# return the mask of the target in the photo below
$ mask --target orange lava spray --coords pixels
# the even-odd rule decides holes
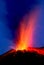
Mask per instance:
[[[33,48],[34,46],[34,41],[33,43],[34,39],[34,31],[36,27],[36,25],[37,21],[40,11],[38,7],[37,9],[33,10],[34,11],[29,13],[25,16],[24,16],[20,23],[19,27],[17,31],[17,35],[16,46],[11,47],[17,51],[19,50],[23,51],[24,50],[32,52],[35,51],[39,54],[40,54],[44,55],[44,47],[43,49],[41,48]]]
[[[36,22],[37,16],[38,11],[36,11],[32,12],[29,16],[29,14],[24,17],[20,24],[19,29],[19,34],[17,35],[19,35],[16,47],[15,49],[18,50],[28,50],[26,49],[30,46],[31,48],[33,45],[33,38],[34,30]]]

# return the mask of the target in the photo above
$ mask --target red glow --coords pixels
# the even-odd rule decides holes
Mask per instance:
[[[34,37],[34,32],[36,21],[38,16],[38,12],[40,11],[36,10],[35,11],[30,13],[31,14],[27,16],[27,15],[24,17],[19,26],[18,32],[19,30],[18,37],[18,41],[17,39],[16,43],[17,41],[15,49],[14,47],[12,48],[16,50],[16,51],[20,50],[24,50],[32,52],[35,51],[39,54],[40,54],[44,55],[44,49],[32,48],[33,46],[33,41],[34,39],[33,35]],[[27,18],[28,18],[28,19],[27,20]],[[28,47],[29,47],[29,48],[28,49]]]
[[[21,22],[19,27],[19,31],[18,36],[19,34],[18,39],[18,40],[16,44],[16,48],[14,49],[19,50],[23,50],[28,48],[26,47],[32,47],[33,45],[33,39],[34,41],[33,37],[34,33],[33,34],[35,27],[36,21],[35,21],[37,17],[37,12],[34,11],[33,13],[32,11],[30,16],[29,14],[25,16]],[[33,15],[34,15],[34,16],[33,17]]]
[[[24,50],[20,50],[23,54],[24,53],[26,52],[24,51],[28,52],[32,52],[36,51],[34,52],[40,55],[44,55],[44,48],[36,48],[28,47],[28,48]],[[8,55],[12,53],[14,53],[14,54],[18,51],[20,51],[18,50],[15,50],[13,49],[7,52],[8,53],[3,54],[2,58],[3,58]]]
[[[27,49],[28,51],[33,52],[34,51],[41,55],[44,55],[44,47],[43,49],[41,48],[31,48],[31,47]]]

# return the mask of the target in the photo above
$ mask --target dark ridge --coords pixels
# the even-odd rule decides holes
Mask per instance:
[[[19,64],[17,65],[21,64],[19,65],[23,64],[25,65],[26,63],[26,65],[30,64],[28,65],[35,63],[33,64],[40,63],[38,64],[43,63],[44,65],[44,55],[40,55],[35,52],[31,52],[24,50],[22,51],[18,50],[20,51],[16,51],[12,49],[13,50],[11,50],[4,54],[0,56],[0,65],[8,65],[6,64],[10,65],[8,64],[15,65]]]

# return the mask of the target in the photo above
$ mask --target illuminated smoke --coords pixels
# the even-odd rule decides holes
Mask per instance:
[[[24,51],[22,50],[24,50],[32,52],[35,51],[39,54],[40,54],[44,55],[44,49],[39,48],[35,48],[34,45],[35,44],[37,44],[33,42],[35,42],[35,37],[33,36],[35,36],[34,32],[35,32],[37,22],[40,12],[40,8],[38,6],[37,8],[23,17],[21,21],[17,32],[17,36],[16,45],[11,47],[17,51],[20,50]],[[13,49],[13,51],[14,51],[14,50]]]
[[[15,49],[18,50],[22,50],[26,49],[26,51],[28,47],[33,47],[33,43],[34,37],[33,38],[34,34],[34,31],[36,22],[38,15],[39,10],[38,9],[34,9],[36,10],[32,10],[34,11],[29,13],[31,14],[27,14],[26,17],[25,15],[21,21],[21,23],[20,23],[18,31],[19,31],[18,34],[18,38]]]

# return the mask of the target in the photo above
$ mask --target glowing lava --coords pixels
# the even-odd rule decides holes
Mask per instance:
[[[25,49],[26,51],[28,47],[32,47],[33,45],[33,39],[34,41],[33,36],[35,27],[36,21],[36,19],[38,15],[37,16],[37,11],[31,12],[31,15],[29,15],[29,14],[25,16],[21,22],[19,27],[19,31],[18,35],[19,35],[16,47],[15,49],[18,50],[24,50]]]
[[[34,42],[33,44],[34,38],[34,32],[37,20],[39,13],[38,15],[39,11],[37,8],[36,10],[35,10],[29,14],[23,17],[23,18],[20,23],[17,33],[18,37],[16,42],[16,46],[14,47],[15,46],[11,47],[17,51],[19,50],[23,51],[21,50],[31,51],[31,52],[35,51],[39,54],[40,54],[44,55],[44,49],[32,48],[34,45],[33,46]]]

